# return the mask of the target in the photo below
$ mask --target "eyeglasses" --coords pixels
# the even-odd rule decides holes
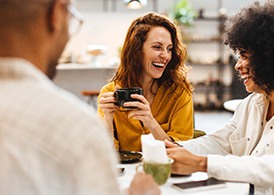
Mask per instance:
[[[70,13],[72,17],[70,17],[69,26],[69,35],[72,36],[76,35],[80,30],[83,23],[83,17],[81,13],[72,5],[68,5],[67,9],[69,13]]]

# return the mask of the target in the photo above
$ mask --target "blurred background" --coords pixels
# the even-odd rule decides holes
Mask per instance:
[[[190,66],[191,70],[188,76],[194,87],[194,96],[195,120],[196,128],[205,129],[209,131],[220,127],[229,120],[232,115],[232,111],[227,111],[224,107],[224,103],[229,100],[243,98],[247,95],[241,82],[239,82],[233,67],[237,59],[233,53],[228,47],[223,44],[221,40],[222,28],[226,18],[236,13],[244,6],[255,2],[251,0],[140,0],[141,6],[137,9],[132,9],[127,6],[133,0],[74,0],[74,4],[84,17],[84,23],[79,33],[70,40],[60,60],[60,65],[57,67],[58,71],[55,80],[56,84],[70,91],[87,102],[96,107],[96,98],[82,94],[83,90],[89,90],[96,93],[111,78],[119,63],[119,53],[123,44],[127,30],[133,20],[137,17],[149,12],[155,12],[166,15],[171,18],[179,25],[183,38],[184,43],[187,45],[188,55],[186,64]],[[209,126],[204,124],[209,122]],[[216,120],[218,123],[216,127]],[[210,119],[204,117],[210,117]]]

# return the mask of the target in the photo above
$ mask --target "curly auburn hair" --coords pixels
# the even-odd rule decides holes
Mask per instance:
[[[223,36],[225,44],[226,44],[235,51],[247,51],[251,53],[250,62],[251,73],[253,74],[253,79],[254,83],[260,87],[264,91],[268,94],[274,90],[274,24],[274,1],[271,0],[262,5],[258,1],[248,7],[241,9],[241,11],[234,16],[229,19],[225,24],[225,30]]]
[[[115,75],[112,80],[117,84],[121,85],[121,87],[132,87],[141,86],[139,79],[143,71],[143,46],[148,34],[153,27],[158,27],[158,26],[166,28],[170,32],[173,46],[172,51],[172,57],[163,74],[161,78],[154,80],[160,85],[164,83],[168,86],[175,84],[175,87],[184,82],[185,82],[188,90],[191,91],[191,86],[189,82],[186,77],[186,73],[188,69],[186,65],[184,64],[186,56],[186,48],[182,41],[180,33],[175,24],[171,21],[165,16],[154,13],[149,13],[134,20],[128,30],[121,53],[121,62]]]

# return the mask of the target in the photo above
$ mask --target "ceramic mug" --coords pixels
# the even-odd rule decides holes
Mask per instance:
[[[174,161],[173,159],[169,158],[168,161],[168,163],[155,163],[147,162],[143,161],[143,162],[138,164],[136,168],[136,171],[139,171],[140,168],[147,174],[153,175],[152,176],[157,184],[160,185],[161,185],[165,184],[169,177],[170,177],[171,173],[171,165]]]
[[[116,103],[119,107],[120,108],[125,110],[129,110],[135,108],[133,107],[125,107],[124,104],[125,102],[134,101],[139,101],[131,97],[131,94],[138,94],[142,95],[142,88],[136,87],[132,87],[134,88],[125,88],[117,89],[114,93],[114,97],[115,97],[117,102]]]

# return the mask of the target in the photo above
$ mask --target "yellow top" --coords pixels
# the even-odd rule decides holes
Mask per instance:
[[[192,96],[190,92],[185,88],[185,84],[181,84],[183,85],[177,87],[175,91],[171,92],[171,88],[163,85],[159,88],[153,102],[151,106],[151,111],[153,115],[156,120],[167,134],[169,136],[176,141],[183,140],[187,140],[193,138],[193,107]],[[143,127],[139,120],[132,119],[127,117],[128,112],[116,110],[114,114],[114,126],[115,124],[114,140],[115,146],[117,150],[141,151],[141,135],[150,133],[149,129]],[[102,87],[101,90],[98,99],[102,93],[113,92],[116,85],[112,82]],[[98,107],[98,114],[102,117],[104,117],[102,110]]]

